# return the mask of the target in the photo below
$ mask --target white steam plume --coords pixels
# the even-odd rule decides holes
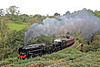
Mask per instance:
[[[26,32],[25,33],[25,41],[26,43],[24,44],[27,44],[28,41],[32,39],[30,38],[34,38],[37,37],[41,35],[47,35],[45,36],[56,34],[56,35],[65,34],[68,32],[76,32],[84,34],[86,37],[87,38],[91,37],[93,33],[94,33],[99,30],[100,30],[100,18],[97,17],[92,14],[86,10],[82,10],[80,11],[79,11],[75,13],[65,14],[64,16],[60,16],[55,18],[47,18],[43,20],[43,24],[38,24],[36,23],[31,25],[28,31]]]

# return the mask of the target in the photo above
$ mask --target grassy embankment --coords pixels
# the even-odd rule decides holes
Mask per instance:
[[[13,64],[6,66],[9,67],[39,67],[48,66],[52,64],[56,64],[61,62],[65,62],[65,64],[58,67],[64,66],[67,67],[65,66],[70,67],[75,67],[79,66],[77,67],[84,66],[91,67],[91,66],[95,67],[99,67],[100,65],[100,51],[99,50],[95,52],[93,52],[83,53],[77,50],[78,49],[66,48],[66,49],[59,51],[55,53],[49,55],[49,54],[44,55],[41,57],[38,56],[38,57],[27,59],[23,60],[15,58],[9,59],[6,60],[6,62],[4,61],[0,62],[1,64],[0,65],[2,65],[2,63],[6,63],[8,62]]]

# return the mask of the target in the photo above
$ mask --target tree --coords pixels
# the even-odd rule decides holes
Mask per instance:
[[[22,21],[23,22],[27,23],[29,20],[29,16],[27,14],[23,14],[19,16],[21,17],[20,18]]]
[[[18,10],[16,13],[16,15],[20,15],[20,11]]]
[[[59,13],[55,13],[54,16],[60,16],[60,14]]]
[[[41,23],[43,18],[41,15],[37,14],[36,14],[32,17],[38,20],[36,21],[39,23]]]
[[[4,9],[0,9],[0,16],[3,16],[4,14]]]
[[[94,15],[100,18],[100,11],[95,10],[93,13]]]
[[[87,10],[92,13],[93,13],[93,10],[89,9]]]
[[[0,17],[0,46],[4,46],[6,38],[6,35],[9,28],[8,27],[6,21],[6,19],[1,19]]]
[[[7,13],[7,14],[11,14],[13,19],[14,15],[18,15],[20,11],[17,9],[20,7],[14,6],[10,6],[10,7],[6,9]]]
[[[70,11],[68,11],[64,14],[70,14]]]
[[[64,14],[63,15],[63,16],[67,14],[70,14],[70,11],[68,11]]]
[[[85,8],[81,9],[84,10],[88,10]]]

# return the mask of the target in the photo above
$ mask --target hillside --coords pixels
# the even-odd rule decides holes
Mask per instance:
[[[89,66],[98,67],[100,66],[100,62],[99,64],[100,60],[100,51],[99,50],[95,52],[93,52],[83,53],[77,50],[78,49],[67,48],[65,49],[52,54],[43,55],[42,57],[37,57],[23,60],[15,58],[13,59],[8,59],[6,62],[4,61],[0,63],[8,62],[12,63],[6,67],[42,67],[51,65],[52,66],[57,67],[55,66],[60,67],[65,67],[63,66],[67,67],[65,66],[70,67],[84,66],[91,67]]]
[[[94,11],[85,9],[82,11],[76,11],[72,13],[69,12],[70,14],[65,13],[60,19],[60,14],[58,18],[57,19],[57,15],[51,16],[43,16],[38,14],[34,15],[20,14],[15,14],[18,13],[16,10],[14,15],[5,11],[8,14],[1,15],[0,18],[0,66],[14,67],[42,67],[46,66],[65,67],[82,67],[80,66],[87,67],[85,66],[89,67],[93,66],[94,67],[100,67],[100,46],[100,31],[98,31],[100,26],[99,25],[99,24],[95,23],[93,23],[97,21],[99,23],[100,19],[100,11]],[[63,50],[50,54],[43,55],[42,57],[37,57],[23,60],[17,58],[19,48],[25,45],[25,42],[27,42],[27,44],[46,43],[52,43],[52,35],[56,33],[63,35],[61,37],[65,36],[60,33],[67,33],[67,34],[75,37],[75,46],[72,48],[67,48]],[[79,49],[77,46],[80,44],[82,44],[81,51],[79,51]],[[13,8],[18,9],[16,6],[11,6],[8,8]],[[71,33],[67,31],[67,29],[72,30]],[[91,34],[89,36],[85,36],[84,34],[89,35],[87,34]],[[75,28],[73,27],[73,24],[77,26]],[[89,38],[87,38],[91,35],[93,37]],[[61,40],[67,39],[65,38],[61,38]],[[70,23],[67,25],[66,21],[67,22]],[[58,27],[60,26],[58,25],[64,25],[62,26]],[[23,39],[26,37],[28,39]],[[64,17],[66,14],[66,18]],[[86,20],[86,21],[84,20],[85,18]],[[72,29],[71,29],[72,27],[74,28]],[[60,38],[58,37],[57,37],[58,39]],[[42,21],[44,20],[45,22]],[[75,29],[76,29],[76,31],[74,30]],[[44,34],[46,35],[41,35]],[[3,11],[2,13],[4,13]],[[65,22],[66,24],[64,24]],[[29,27],[30,25],[30,29]],[[33,33],[34,31],[34,35]],[[8,10],[9,12],[9,9]],[[88,11],[90,12],[87,12]],[[90,25],[91,24],[93,25]],[[95,24],[97,25],[94,25]],[[85,26],[82,26],[83,25]],[[25,33],[26,32],[28,33]],[[47,36],[48,35],[50,36]]]
[[[16,51],[15,48],[11,51],[14,52],[14,53],[10,55],[8,53],[10,52],[6,51],[8,52],[6,55],[8,54],[9,58],[4,60],[0,61],[0,66],[7,64],[7,67],[33,67],[31,66],[35,67],[37,66],[41,67],[48,66],[53,66],[57,67],[55,66],[59,67],[57,66],[62,67],[60,66],[65,67],[63,66],[67,67],[66,66],[70,67],[75,66],[73,67],[77,66],[75,67],[80,66],[88,66],[86,67],[90,66],[99,67],[100,63],[99,65],[100,54],[99,50],[100,52],[99,43],[100,43],[99,40],[100,36],[100,32],[97,32],[97,33],[93,35],[92,40],[92,41],[88,46],[88,42],[83,39],[84,36],[82,34],[74,33],[70,33],[68,34],[75,37],[76,45],[72,48],[67,48],[63,50],[57,52],[49,55],[49,54],[44,55],[41,57],[38,56],[38,57],[27,59],[24,60],[20,59],[17,58],[18,54],[19,53],[14,51]],[[83,43],[84,47],[83,45],[84,49],[83,47],[82,52],[75,48],[81,43]],[[44,39],[45,41],[45,37],[42,36],[38,39],[40,40],[41,38],[41,40]],[[17,48],[21,47],[20,46],[20,45],[16,47]],[[17,38],[19,37],[15,37],[15,39]],[[9,48],[6,50],[10,50]],[[87,52],[87,53],[84,52],[88,51]],[[17,43],[16,45],[18,45]],[[2,49],[1,50],[2,52]]]
[[[41,67],[47,66],[62,67],[66,67],[66,66],[70,67],[85,66],[90,67],[88,66],[99,67],[100,65],[99,61],[100,62],[99,58],[100,60],[100,53],[99,42],[100,44],[99,39],[100,34],[98,31],[92,38],[92,42],[88,45],[87,41],[85,41],[87,42],[83,41],[82,37],[83,37],[82,35],[77,33],[72,33],[74,34],[69,33],[70,35],[75,36],[76,40],[76,45],[72,48],[67,48],[62,50],[55,53],[43,55],[44,56],[40,57],[39,56],[34,58],[26,59],[25,60],[19,59],[16,57],[11,58],[13,57],[11,57],[5,60],[1,61],[0,62],[0,66],[7,64],[8,64],[7,67],[33,67],[31,66],[36,67],[36,66]],[[79,46],[79,43],[83,43],[84,47],[83,45],[84,49],[83,47],[82,52],[77,49],[76,48],[78,44]],[[88,51],[86,54],[85,51]],[[14,55],[16,56],[19,54]]]

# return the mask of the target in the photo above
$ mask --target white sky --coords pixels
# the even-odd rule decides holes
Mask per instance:
[[[83,9],[84,8],[95,10],[100,10],[100,0],[0,0],[0,8],[6,9],[7,8],[10,6],[14,5],[19,7],[20,9],[20,11],[23,15],[24,13],[27,14],[31,15],[32,13],[32,15],[37,14],[45,15],[49,14],[50,15],[54,15],[54,13],[57,13],[55,12],[62,14],[63,14],[67,11],[71,11],[71,12]]]

